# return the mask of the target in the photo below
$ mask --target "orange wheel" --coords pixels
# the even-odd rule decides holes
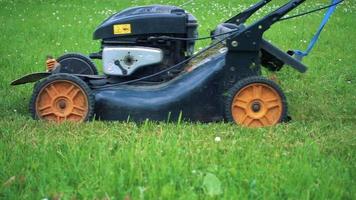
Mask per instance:
[[[92,117],[93,113],[93,104],[94,100],[90,90],[86,83],[79,78],[72,75],[66,74],[57,74],[49,77],[39,84],[36,88],[33,97],[31,101],[30,109],[35,119],[40,119],[48,121],[60,122],[67,121],[80,122],[85,121]]]
[[[285,97],[282,91],[277,84],[270,80],[260,77],[251,77],[238,82],[229,92],[228,114],[228,118],[238,124],[249,127],[262,127],[271,126],[276,124],[282,121],[286,118],[286,111],[287,107]]]

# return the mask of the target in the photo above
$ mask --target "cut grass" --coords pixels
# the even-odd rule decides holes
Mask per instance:
[[[88,53],[97,51],[100,43],[92,40],[92,32],[99,23],[114,12],[130,6],[157,3],[181,5],[182,1],[91,1],[26,1],[0,1],[0,66],[2,70],[0,77],[0,164],[0,199],[39,199],[43,198],[84,199],[102,198],[119,199],[127,198],[136,199],[203,199],[207,198],[228,199],[356,199],[355,191],[356,107],[356,82],[355,53],[356,44],[354,23],[356,7],[351,1],[347,1],[339,8],[331,19],[312,54],[303,61],[309,66],[309,71],[304,75],[286,67],[277,75],[288,99],[292,122],[274,127],[261,129],[247,129],[224,123],[201,124],[197,123],[157,123],[93,122],[82,124],[69,124],[55,125],[31,120],[27,105],[32,91],[32,84],[15,88],[8,85],[10,81],[26,73],[44,70],[43,60],[48,53],[58,56],[67,51]],[[307,44],[304,40],[311,38],[323,16],[319,13],[295,20],[276,24],[265,36],[282,48],[304,49]],[[255,1],[231,1],[223,0],[215,2],[197,0],[185,7],[199,19],[201,35],[207,35],[214,26]],[[222,193],[210,197],[206,181],[207,174],[212,174],[218,179]],[[298,12],[330,1],[308,1]],[[274,1],[269,7],[258,13],[258,17],[286,1]],[[209,43],[199,42],[197,49]],[[216,142],[214,137],[220,137],[222,142]]]
[[[228,124],[196,124],[186,123],[178,124],[153,123],[149,122],[141,124],[129,123],[107,123],[95,122],[83,125],[68,124],[58,125],[29,121],[16,124],[11,122],[0,124],[9,131],[2,133],[1,157],[2,167],[1,177],[17,176],[13,183],[2,187],[2,195],[7,198],[20,198],[36,199],[47,197],[61,196],[67,198],[102,198],[107,197],[121,199],[127,196],[137,199],[142,195],[150,200],[159,197],[166,199],[187,199],[206,198],[203,185],[203,179],[207,173],[214,173],[221,182],[222,193],[218,198],[237,199],[245,198],[252,195],[257,198],[328,199],[351,198],[355,189],[353,167],[352,142],[334,138],[350,137],[352,130],[351,125],[343,124],[339,127],[316,122],[305,124],[296,122],[292,124],[257,130],[245,129]],[[222,138],[219,143],[213,139],[218,136]],[[140,189],[145,191],[140,195]],[[322,134],[326,131],[329,135]]]

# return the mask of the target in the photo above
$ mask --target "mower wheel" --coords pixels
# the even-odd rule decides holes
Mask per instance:
[[[94,114],[95,97],[88,85],[80,78],[70,74],[54,74],[39,82],[34,90],[29,107],[33,118],[43,120],[57,122],[59,123],[65,121],[81,122],[91,120]]]
[[[250,127],[262,127],[271,126],[284,121],[287,117],[287,103],[286,98],[281,88],[273,81],[263,77],[255,76],[246,78],[236,83],[228,92],[225,101],[225,116],[228,121],[231,121],[243,126]]]
[[[97,75],[98,73],[97,69],[93,61],[88,57],[84,55],[76,53],[71,53],[63,55],[57,59],[57,62],[59,62],[60,66],[55,69],[53,73],[61,73],[78,74],[93,75]]]

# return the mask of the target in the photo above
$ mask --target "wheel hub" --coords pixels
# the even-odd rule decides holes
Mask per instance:
[[[64,96],[59,96],[53,100],[52,104],[55,109],[54,110],[56,115],[63,117],[67,117],[72,112],[73,108],[73,103],[68,97]]]
[[[60,100],[58,103],[60,109],[64,110],[66,107],[67,106],[65,101],[64,100]]]
[[[258,102],[253,102],[251,107],[252,111],[256,113],[260,111],[261,109],[261,104]]]

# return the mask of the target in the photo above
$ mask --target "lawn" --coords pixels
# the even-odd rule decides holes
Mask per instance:
[[[228,123],[160,122],[147,121],[143,123],[123,122],[103,122],[97,121],[81,124],[53,124],[31,120],[28,106],[33,84],[12,88],[8,83],[22,75],[32,72],[43,71],[45,58],[48,54],[59,56],[66,52],[81,52],[87,54],[98,50],[101,42],[92,40],[92,31],[108,16],[127,7],[148,4],[183,4],[183,0],[103,0],[91,1],[49,0],[0,0],[0,183],[0,199],[248,199],[356,199],[356,36],[356,4],[347,0],[339,7],[322,34],[314,50],[303,62],[310,68],[305,75],[285,66],[276,76],[288,99],[291,122],[273,127],[258,129],[248,129]],[[264,36],[285,50],[292,49],[305,49],[323,17],[323,11],[297,19],[278,23]],[[205,37],[219,23],[252,4],[256,0],[197,0],[183,7],[198,18],[200,35]],[[312,0],[297,9],[293,14],[326,4],[329,0]],[[268,7],[260,11],[249,23],[281,5],[284,0],[274,0]],[[199,49],[210,42],[206,41],[197,43]]]

